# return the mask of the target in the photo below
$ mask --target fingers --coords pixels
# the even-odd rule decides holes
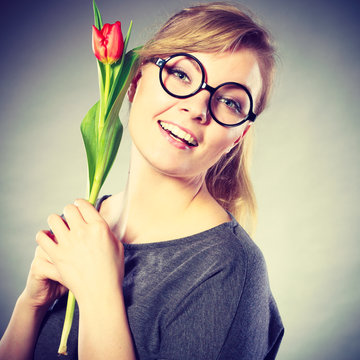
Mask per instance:
[[[83,199],[77,199],[74,204],[76,205],[86,223],[90,223],[98,221],[103,221],[103,219],[97,210],[87,201]]]
[[[63,212],[68,226],[69,226],[70,230],[84,223],[85,223],[85,221],[78,207],[73,204],[66,205]]]
[[[94,206],[87,201],[83,199],[77,199],[74,204],[70,204],[65,207],[63,212],[66,220],[67,225],[70,229],[75,228],[85,223],[90,223],[98,221],[103,221],[103,219],[99,213],[94,207]],[[48,218],[48,222],[51,229],[57,231],[57,230],[62,231],[65,229],[57,216],[52,215]],[[52,226],[56,226],[55,230]],[[51,226],[49,222],[49,221],[51,221]]]
[[[53,232],[49,230],[42,230],[46,235],[56,243],[57,243],[57,240]]]
[[[35,254],[34,259],[42,259],[40,260],[48,262],[52,264],[53,264],[53,262],[52,260],[46,252],[39,246],[37,246],[35,250]]]
[[[50,228],[57,240],[57,241],[63,237],[67,234],[69,230],[66,224],[62,218],[58,215],[56,214],[52,214],[48,217],[47,221]]]
[[[36,235],[36,241],[41,248],[50,258],[51,259],[55,253],[57,245],[55,241],[49,236],[48,235],[49,231],[39,231]]]
[[[49,262],[48,257],[39,256],[37,257],[36,257],[32,265],[32,269],[35,274],[39,277],[46,279],[49,279],[57,282],[62,283],[62,279],[54,264],[50,261]],[[42,249],[39,246],[38,249]]]
[[[64,209],[64,214],[66,221],[56,213],[49,216],[47,221],[51,231],[39,231],[35,238],[41,248],[50,258],[55,259],[57,247],[57,244],[61,246],[67,244],[70,239],[85,237],[83,235],[87,224],[107,224],[95,208],[87,201],[83,199],[77,199],[74,204],[67,205]]]

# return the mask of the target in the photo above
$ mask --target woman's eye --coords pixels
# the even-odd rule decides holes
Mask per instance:
[[[190,82],[191,81],[187,74],[181,70],[175,68],[173,69],[169,69],[169,74],[174,76],[178,78],[183,81],[188,82]]]
[[[223,97],[218,97],[217,100],[218,102],[223,104],[227,106],[227,107],[233,111],[240,113],[241,113],[241,105],[237,102],[231,99]]]

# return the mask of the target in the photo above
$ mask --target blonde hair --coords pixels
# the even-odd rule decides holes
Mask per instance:
[[[256,102],[254,112],[258,115],[263,111],[267,102],[271,88],[275,64],[274,48],[268,31],[256,22],[250,12],[228,3],[220,2],[214,2],[186,8],[170,18],[147,44],[139,51],[140,63],[145,63],[155,57],[163,57],[178,52],[211,52],[215,53],[234,52],[244,49],[253,50],[258,59],[262,81],[262,89]],[[252,126],[242,141],[208,170],[206,176],[206,184],[210,193],[218,202],[224,208],[232,213],[243,227],[251,234],[255,228],[256,220],[256,201],[249,173],[251,147],[253,138]]]

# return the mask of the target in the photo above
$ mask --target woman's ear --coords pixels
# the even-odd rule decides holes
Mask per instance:
[[[133,78],[130,84],[127,92],[128,98],[130,102],[131,103],[132,103],[136,92],[138,82],[141,76],[141,70],[138,70],[138,71],[134,77]]]
[[[240,142],[244,137],[250,128],[252,124],[251,122],[250,124],[248,124],[245,128],[242,133],[234,142],[228,149],[226,153],[230,153],[230,152],[234,147],[240,143]]]
[[[234,145],[238,144],[245,136],[248,131],[251,127],[252,123],[249,123],[245,128],[242,133],[241,136],[239,136],[234,143]]]

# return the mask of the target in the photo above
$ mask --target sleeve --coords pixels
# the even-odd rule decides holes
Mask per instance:
[[[249,258],[247,273],[243,291],[232,323],[220,353],[217,359],[222,360],[234,359],[249,360],[271,360],[275,359],[283,336],[284,330],[278,310],[270,289],[265,261],[259,249]]]
[[[162,329],[160,359],[207,359],[229,360],[236,359],[247,360],[274,359],[282,336],[282,324],[269,288],[265,264],[261,252],[250,256],[242,251],[237,251],[217,260],[217,266],[212,266],[203,278],[176,305],[172,311],[167,326]]]
[[[244,280],[242,274],[237,274],[236,271],[229,266],[224,268],[214,268],[201,278],[201,281],[188,291],[182,299],[175,303],[173,308],[168,311],[169,315],[166,324],[161,330],[161,342],[160,355],[159,359],[184,360],[190,359],[205,360],[216,359],[226,339],[226,337],[236,312],[237,306]]]

